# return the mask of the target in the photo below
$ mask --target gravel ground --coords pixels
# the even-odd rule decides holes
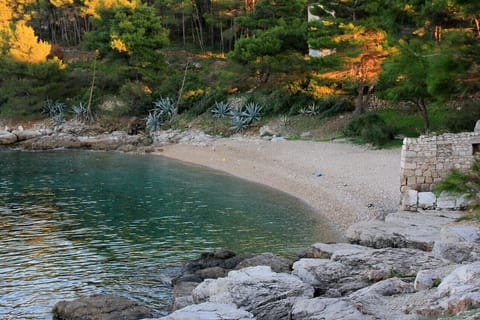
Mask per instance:
[[[159,155],[212,168],[281,190],[303,200],[328,219],[341,230],[358,221],[367,219],[390,212],[397,211],[400,197],[399,185],[400,181],[400,149],[384,150],[375,150],[347,143],[300,141],[269,141],[243,137],[219,139],[207,144],[175,144],[164,147]]]

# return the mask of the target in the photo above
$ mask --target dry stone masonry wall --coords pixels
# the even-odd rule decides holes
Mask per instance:
[[[465,171],[469,169],[475,157],[480,155],[480,132],[469,132],[457,134],[445,134],[437,136],[421,136],[418,138],[405,138],[403,144],[401,155],[401,182],[402,204],[405,210],[415,210],[419,207],[426,209],[457,209],[465,205],[465,201],[462,198],[456,199],[446,195],[438,200],[432,192],[434,185],[446,177],[453,168]]]

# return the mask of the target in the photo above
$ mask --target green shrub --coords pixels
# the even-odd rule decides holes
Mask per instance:
[[[346,136],[359,138],[360,140],[364,142],[373,144],[375,146],[382,146],[394,139],[395,129],[387,124],[385,122],[378,114],[374,113],[366,113],[352,118],[345,131]]]
[[[152,98],[144,84],[138,81],[128,81],[120,88],[119,93],[119,98],[126,103],[122,105],[118,105],[112,110],[113,116],[130,116],[145,115],[150,107],[152,103]]]
[[[443,121],[443,125],[447,131],[455,133],[473,131],[477,120],[480,119],[480,102],[471,101],[467,103],[459,110],[448,112],[446,116]]]
[[[331,117],[335,115],[354,110],[354,106],[350,100],[346,98],[334,96],[319,100],[318,104],[320,112],[319,117],[324,118]]]
[[[465,199],[470,201],[469,207],[476,210],[480,209],[480,164],[479,160],[475,160],[468,172],[461,172],[454,168],[449,175],[443,180],[435,185],[434,191],[438,196],[443,192],[445,192],[465,197]]]
[[[70,87],[65,85],[66,71],[56,61],[48,61],[43,63],[35,64],[15,62],[4,57],[0,59],[0,117],[23,118],[31,118],[40,117],[44,108],[45,100],[49,98],[55,100],[75,95],[72,91]]]
[[[186,112],[190,115],[194,116],[198,116],[210,110],[214,105],[216,101],[221,101],[226,100],[226,94],[218,91],[215,91],[211,93],[206,93],[199,95],[195,101],[191,100],[181,104],[179,108],[179,113]],[[183,105],[188,102],[188,106]]]

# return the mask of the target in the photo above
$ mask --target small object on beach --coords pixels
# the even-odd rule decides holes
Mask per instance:
[[[321,173],[317,173],[316,176],[319,177],[323,176],[323,174]]]
[[[375,206],[373,205],[375,204],[371,203],[367,205],[367,208],[372,208]]]

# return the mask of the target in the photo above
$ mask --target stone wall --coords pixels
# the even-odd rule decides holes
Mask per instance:
[[[451,169],[455,168],[464,171],[469,169],[475,156],[480,156],[480,132],[469,132],[457,134],[445,134],[437,136],[421,136],[418,138],[405,138],[403,144],[401,155],[401,182],[402,204],[405,205],[406,197],[410,190],[414,190],[420,192],[431,192],[435,184],[445,178],[449,173]],[[412,202],[412,198],[408,201]]]

